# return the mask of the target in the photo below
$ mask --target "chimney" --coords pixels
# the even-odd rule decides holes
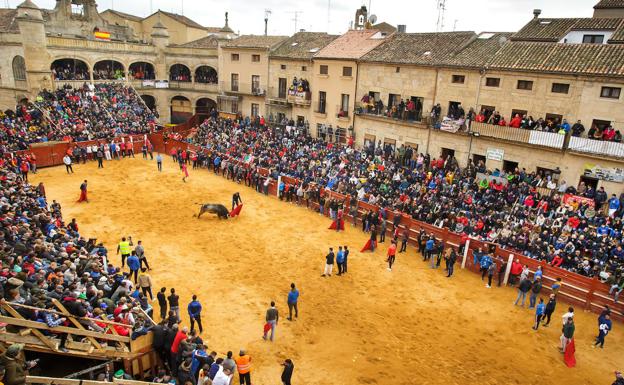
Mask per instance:
[[[406,25],[398,25],[397,32],[400,33],[406,33]]]
[[[533,11],[534,19],[538,19],[541,13],[541,9],[534,9]]]

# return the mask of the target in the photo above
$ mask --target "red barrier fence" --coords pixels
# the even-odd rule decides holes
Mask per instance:
[[[539,296],[547,296],[551,291],[550,287],[557,278],[561,278],[563,283],[558,296],[567,302],[591,311],[598,313],[607,305],[611,306],[613,318],[624,322],[624,305],[614,302],[609,292],[609,287],[595,278],[590,278],[559,268],[553,267],[544,262],[529,258],[516,251],[496,247],[495,256],[504,261],[510,261],[510,256],[527,266],[534,273],[539,265],[543,269],[543,288]],[[434,234],[436,238],[444,241],[445,245],[458,247],[461,242],[461,235],[452,232],[445,228],[440,228],[413,219],[403,214],[399,226],[404,229],[408,227],[410,234],[410,244],[417,245],[418,241],[418,233],[422,229],[428,234]],[[62,159],[68,148],[74,147],[77,143],[57,143],[46,146],[32,147],[30,151],[36,154],[38,167],[43,167],[63,164]],[[169,139],[165,143],[162,132],[147,135],[155,150],[168,155],[172,148],[189,149],[193,151],[201,151],[200,147],[185,142]],[[477,273],[479,269],[473,262],[473,251],[481,247],[486,251],[489,244],[471,238],[464,265],[468,269]],[[361,223],[363,217],[368,210],[379,211],[378,207],[358,200],[356,223]],[[324,192],[344,202],[345,216],[348,221],[353,222],[349,208],[350,197],[330,191]],[[183,125],[168,130],[175,132],[186,132],[198,124],[195,116],[195,121],[191,120]],[[143,135],[136,135],[134,139],[135,152],[139,153],[143,144]],[[269,194],[276,195],[277,191],[277,181],[272,179],[269,186]],[[301,183],[296,179],[285,176],[281,178],[287,183],[295,185]],[[393,211],[388,211],[388,219],[391,224],[394,217]],[[262,169],[258,171],[264,176],[269,175],[269,170]],[[93,144],[98,141],[79,142],[79,145]],[[318,209],[318,204],[314,203],[311,208]]]

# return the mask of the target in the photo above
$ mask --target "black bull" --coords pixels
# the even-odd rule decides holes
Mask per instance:
[[[202,214],[207,213],[211,213],[216,214],[219,218],[220,219],[228,219],[229,217],[229,212],[227,208],[223,205],[221,204],[201,204],[201,206],[199,214],[197,215],[198,219],[200,218]]]

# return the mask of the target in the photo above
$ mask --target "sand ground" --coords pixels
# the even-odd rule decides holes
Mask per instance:
[[[459,270],[452,279],[446,279],[442,271],[429,269],[413,249],[398,255],[395,269],[388,273],[384,262],[385,246],[372,253],[358,253],[367,238],[360,230],[348,226],[344,234],[327,230],[329,220],[306,209],[281,202],[202,170],[190,170],[190,180],[184,184],[176,165],[167,157],[162,174],[157,172],[155,162],[138,159],[108,162],[102,171],[93,163],[75,166],[75,174],[67,176],[64,167],[48,168],[31,177],[31,183],[44,182],[49,200],[56,199],[62,204],[66,220],[76,217],[82,234],[105,242],[114,263],[121,264],[114,251],[121,236],[132,235],[134,240],[143,240],[155,286],[175,287],[181,296],[182,309],[195,293],[203,304],[204,338],[209,348],[221,353],[246,347],[254,362],[252,378],[255,384],[278,384],[282,360],[289,357],[295,362],[294,384],[480,384],[611,384],[615,368],[624,369],[623,325],[616,322],[603,350],[589,348],[597,331],[596,315],[577,310],[576,322],[577,368],[567,369],[557,348],[565,304],[558,304],[551,327],[532,331],[533,311],[512,306],[515,289],[486,289],[476,274]],[[244,202],[242,216],[226,222],[210,216],[194,219],[198,202],[219,202],[229,206],[234,191],[240,191]],[[328,246],[350,245],[349,271],[346,276],[319,277]],[[261,339],[264,314],[271,300],[275,300],[281,315],[274,344]],[[286,297],[291,281],[301,290],[299,320],[287,322]],[[89,204],[75,204],[82,179],[89,179]]]

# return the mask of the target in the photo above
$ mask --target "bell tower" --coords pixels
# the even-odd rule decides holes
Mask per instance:
[[[366,28],[366,24],[368,20],[368,14],[367,7],[363,5],[358,9],[355,14],[354,29],[357,30],[362,30]]]

